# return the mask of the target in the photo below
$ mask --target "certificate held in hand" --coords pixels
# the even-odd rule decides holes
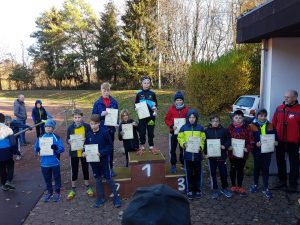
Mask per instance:
[[[127,124],[122,124],[122,131],[124,132],[124,136],[123,134],[122,139],[126,140],[128,139],[132,139],[134,138],[133,133],[133,124],[131,123]]]
[[[207,139],[207,156],[210,157],[221,157],[221,143],[220,139]]]
[[[174,130],[174,134],[176,134],[176,136],[179,132],[182,126],[186,123],[186,119],[184,118],[174,118],[174,125],[176,128],[176,130]]]
[[[186,151],[192,153],[199,153],[200,147],[201,138],[199,137],[195,137],[191,136],[190,138],[189,136],[189,139],[187,143]]]
[[[243,139],[238,139],[232,138],[231,141],[232,141],[233,155],[238,158],[243,158],[244,156],[245,140]]]
[[[150,113],[146,102],[143,102],[135,104],[136,110],[137,108],[138,118],[141,119],[142,119],[150,117]]]
[[[39,139],[40,155],[41,156],[51,156],[55,153],[53,153],[53,148],[52,150],[51,145],[53,145],[53,137],[40,137]]]
[[[273,134],[265,134],[267,135],[262,135],[260,136],[261,142],[261,153],[269,153],[274,152],[275,148],[275,135]]]
[[[105,120],[104,125],[107,126],[118,126],[118,109],[108,108],[106,108],[106,111],[109,113],[105,116]]]
[[[83,148],[84,143],[84,139],[82,135],[80,134],[74,134],[70,135],[70,141],[71,147],[71,151],[75,151],[82,150]]]
[[[98,154],[98,144],[88,144],[90,145],[85,145],[86,161],[89,162],[100,162],[100,158]]]

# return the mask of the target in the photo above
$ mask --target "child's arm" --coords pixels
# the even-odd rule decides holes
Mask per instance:
[[[175,121],[172,121],[171,109],[169,109],[165,117],[165,122],[166,126],[170,128],[170,130],[173,130],[174,122]]]
[[[111,137],[108,132],[105,132],[104,135],[104,144],[102,149],[101,147],[101,153],[100,151],[101,156],[106,156],[110,154],[111,152],[112,150],[113,152],[113,146]]]
[[[40,152],[39,139],[38,137],[37,139],[34,146],[34,151],[36,154]]]
[[[122,125],[121,123],[118,129],[118,137],[119,141],[122,141],[123,140],[121,132],[122,132]]]
[[[224,144],[223,144],[226,150],[227,149],[231,146],[231,140],[230,135],[228,129],[224,128],[225,129],[224,136]]]
[[[251,129],[248,125],[247,128],[247,136],[245,142],[246,146],[245,146],[248,152],[251,152],[254,144],[255,144],[255,141],[252,130]]]
[[[202,150],[203,152],[206,140],[206,136],[204,131],[203,131],[201,132],[200,133],[201,140],[200,145],[200,152]]]
[[[183,127],[182,127],[179,132],[178,135],[177,139],[179,144],[182,148],[185,148],[185,143],[186,143],[185,139],[185,135],[184,132]]]
[[[32,110],[32,114],[31,115],[33,123],[36,123],[36,119],[34,115],[34,107]]]
[[[155,92],[153,92],[153,102],[155,102],[155,106],[157,109],[158,105],[158,104]]]
[[[55,153],[59,154],[63,152],[64,152],[64,148],[62,140],[60,137],[56,136],[57,137],[57,141],[52,145],[51,146],[51,147],[54,151]]]

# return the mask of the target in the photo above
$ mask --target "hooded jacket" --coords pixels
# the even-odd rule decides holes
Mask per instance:
[[[201,125],[197,124],[199,116],[198,112],[194,109],[190,109],[187,114],[186,119],[186,124],[182,126],[180,130],[177,138],[180,145],[184,150],[183,157],[184,155],[184,160],[194,161],[198,161],[202,160],[202,156],[201,149],[203,152],[206,138],[205,134],[204,129]],[[190,136],[196,137],[200,137],[201,139],[200,145],[200,149],[199,153],[195,153],[187,152],[185,149],[185,145],[188,141]],[[193,114],[196,118],[196,120],[194,124],[190,124],[189,119],[189,117]]]
[[[13,135],[13,131],[9,127],[2,123],[0,123],[0,161],[5,161],[11,159],[16,152],[17,151],[17,147],[14,141],[11,141],[15,138]]]
[[[16,99],[14,103],[14,115],[15,115],[17,119],[22,120],[26,120],[27,118],[27,113],[25,105],[26,104],[18,99]]]
[[[32,119],[35,124],[39,123],[43,120],[47,120],[47,113],[45,109],[42,105],[42,104],[41,100],[36,100],[35,105],[36,106],[32,108]],[[41,107],[39,108],[37,108],[37,104],[41,104]]]

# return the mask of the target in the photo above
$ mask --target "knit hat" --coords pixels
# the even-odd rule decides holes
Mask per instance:
[[[184,102],[184,96],[181,91],[177,91],[174,96],[174,101],[176,101],[178,99],[182,99]]]
[[[35,105],[39,104],[42,105],[42,101],[38,99],[37,101],[36,99]]]
[[[259,109],[257,113],[257,117],[259,114],[265,114],[267,117],[268,114],[266,109],[262,108],[263,109]]]
[[[189,203],[186,197],[180,193],[166,185],[160,184],[147,187],[138,188],[128,206],[124,211],[122,221],[122,225],[167,225],[171,224],[182,225],[191,225],[190,214],[190,210]]]
[[[147,80],[150,82],[151,82],[151,78],[148,76],[143,76],[141,79],[141,83],[142,83]]]
[[[52,127],[54,129],[56,125],[56,122],[55,121],[51,119],[47,119],[45,125],[45,127]]]

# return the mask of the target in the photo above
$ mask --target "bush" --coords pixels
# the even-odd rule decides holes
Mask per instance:
[[[253,51],[249,51],[249,47],[239,49],[235,49],[222,56],[214,62],[210,61],[202,61],[191,66],[185,80],[185,88],[187,97],[192,106],[197,108],[205,115],[218,112],[225,107],[232,104],[237,97],[244,94],[249,94],[249,92],[255,89],[256,77],[259,76],[259,71],[253,69],[253,59],[259,57],[259,53],[256,57],[250,57],[253,53]]]

